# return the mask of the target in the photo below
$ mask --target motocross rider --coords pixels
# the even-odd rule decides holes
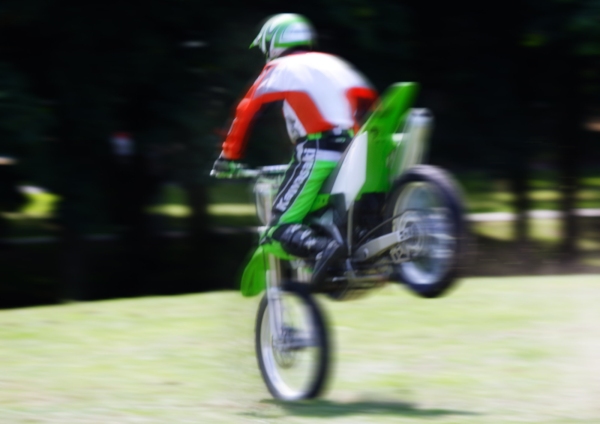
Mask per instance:
[[[335,260],[343,255],[344,247],[330,237],[316,234],[314,230],[302,223],[308,213],[323,183],[335,167],[359,126],[360,119],[377,98],[377,94],[368,81],[350,65],[336,56],[313,51],[316,36],[312,26],[306,18],[297,14],[286,13],[272,16],[265,23],[250,47],[258,47],[266,56],[266,65],[247,93],[237,106],[234,119],[222,147],[222,151],[213,168],[214,174],[221,177],[233,176],[238,166],[237,160],[241,159],[253,120],[263,105],[282,100],[284,116],[289,136],[295,147],[292,160],[273,203],[272,218],[265,237],[280,244],[284,251],[297,257],[315,259],[314,275],[322,275],[324,270]]]

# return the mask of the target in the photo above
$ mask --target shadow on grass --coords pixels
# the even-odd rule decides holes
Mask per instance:
[[[379,401],[363,400],[347,402],[336,402],[328,400],[319,400],[295,402],[284,402],[270,399],[261,401],[262,404],[266,404],[280,406],[287,414],[303,417],[336,417],[362,414],[385,415],[395,415],[407,417],[424,418],[431,418],[455,415],[462,416],[474,416],[480,414],[470,411],[466,411],[443,409],[421,409],[416,405],[411,403],[399,401]],[[258,417],[262,416],[261,412],[244,413],[244,415]],[[264,414],[266,419],[268,414]]]

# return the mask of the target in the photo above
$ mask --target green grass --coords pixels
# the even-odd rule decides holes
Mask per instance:
[[[526,278],[468,279],[451,296],[436,300],[417,299],[392,285],[360,301],[342,303],[322,302],[330,315],[336,350],[335,374],[328,394],[321,400],[289,404],[273,401],[265,389],[257,369],[253,351],[253,320],[259,298],[245,299],[232,292],[122,300],[0,311],[0,364],[0,423],[230,423],[251,422],[401,423],[480,424],[495,423],[600,423],[600,307],[600,277],[594,275]]]

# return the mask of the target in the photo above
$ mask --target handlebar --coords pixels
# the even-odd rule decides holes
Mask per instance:
[[[257,168],[261,176],[262,175],[274,175],[283,174],[288,170],[289,166],[289,164],[282,164],[280,165],[273,165],[265,166]]]
[[[244,167],[246,166],[240,164],[233,174],[228,174],[225,178],[235,179],[252,178],[257,178],[261,176],[274,176],[284,174],[287,170],[289,166],[288,164],[276,165],[271,165],[267,166],[259,167],[255,169],[248,169]],[[217,171],[213,170],[210,174],[211,177],[224,178],[222,174]]]

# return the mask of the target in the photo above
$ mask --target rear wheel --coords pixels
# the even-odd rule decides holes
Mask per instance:
[[[312,296],[306,293],[284,291],[279,294],[281,325],[277,335],[272,332],[271,314],[275,313],[269,302],[266,294],[261,301],[256,318],[256,353],[260,370],[269,391],[275,398],[290,401],[317,397],[322,391],[326,382],[329,368],[329,344],[324,317]]]
[[[425,165],[420,165],[410,169],[397,180],[386,203],[384,219],[390,219],[386,232],[401,232],[405,240],[389,250],[395,272],[395,277],[402,281],[414,292],[420,296],[429,298],[441,296],[455,283],[464,241],[465,228],[463,203],[458,186],[449,174],[437,167]]]

